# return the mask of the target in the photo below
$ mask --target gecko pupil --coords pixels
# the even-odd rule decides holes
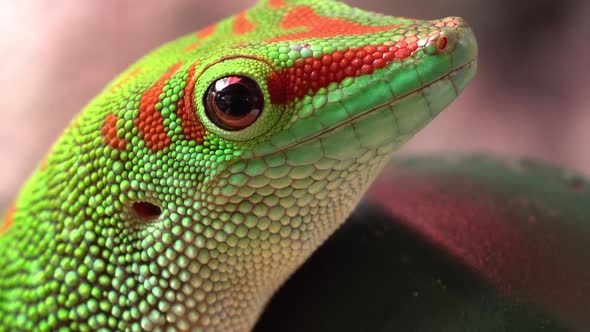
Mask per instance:
[[[204,102],[206,114],[211,121],[216,125],[225,130],[234,131],[243,129],[254,123],[263,110],[263,97],[259,86],[253,79],[243,76],[226,76],[217,80],[210,85],[206,93]]]

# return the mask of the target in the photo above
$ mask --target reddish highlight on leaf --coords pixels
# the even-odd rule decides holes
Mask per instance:
[[[316,38],[333,37],[343,35],[350,35],[365,34],[386,31],[401,26],[399,25],[375,26],[366,26],[339,18],[335,18],[320,16],[315,13],[312,8],[305,6],[299,6],[289,11],[280,24],[281,28],[286,30],[300,28],[307,28],[308,30],[304,31],[300,31],[276,37],[268,41],[283,41],[303,39]]]
[[[139,130],[146,145],[150,149],[154,151],[159,151],[167,147],[171,144],[171,140],[166,133],[164,125],[164,119],[160,113],[155,109],[156,105],[159,101],[159,96],[162,92],[166,81],[170,79],[174,73],[178,70],[182,63],[178,62],[170,67],[164,75],[159,80],[155,85],[145,91],[141,99],[139,109],[139,115],[135,120],[135,125]]]

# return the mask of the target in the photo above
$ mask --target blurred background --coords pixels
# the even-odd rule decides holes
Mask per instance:
[[[348,0],[349,4],[390,15],[423,18],[437,18],[452,15],[462,16],[471,24],[479,40],[480,54],[478,75],[460,98],[402,149],[402,153],[441,153],[449,151],[478,151],[510,156],[532,157],[578,170],[590,176],[590,149],[586,144],[590,139],[590,55],[590,31],[587,20],[590,16],[590,4],[583,0],[530,0],[526,1],[498,0],[387,0]],[[51,1],[31,0],[16,1],[0,0],[0,87],[2,127],[0,131],[0,211],[8,205],[21,185],[72,117],[117,74],[139,57],[166,41],[198,29],[252,5],[256,0],[228,0],[206,1],[184,0],[165,1],[155,0],[110,0],[92,1],[56,0]]]

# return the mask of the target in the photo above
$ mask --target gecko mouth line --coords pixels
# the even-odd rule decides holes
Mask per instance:
[[[446,79],[452,75],[476,64],[478,58],[477,56],[466,63],[450,71],[446,74],[440,77],[417,89],[415,89],[399,96],[392,100],[383,104],[376,106],[350,118],[343,122],[331,127],[325,129],[300,141],[288,145],[276,151],[259,155],[252,156],[256,158],[266,157],[289,150],[318,138],[320,138],[342,127],[350,124],[373,113],[381,110],[385,107],[389,106],[404,98],[414,95],[443,80]],[[457,95],[458,91],[456,91]]]

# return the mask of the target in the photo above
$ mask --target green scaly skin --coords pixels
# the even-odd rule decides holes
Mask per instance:
[[[304,0],[264,0],[250,10],[169,43],[142,58],[104,89],[70,124],[24,187],[0,227],[0,330],[51,330],[202,330],[241,331],[250,330],[274,291],[347,217],[395,149],[426,125],[458,95],[475,73],[477,49],[472,32],[459,17],[428,21],[385,16],[355,9],[339,2]],[[214,81],[228,75],[246,76],[257,82],[265,103],[254,122],[241,130],[228,130],[210,117],[203,98]]]

